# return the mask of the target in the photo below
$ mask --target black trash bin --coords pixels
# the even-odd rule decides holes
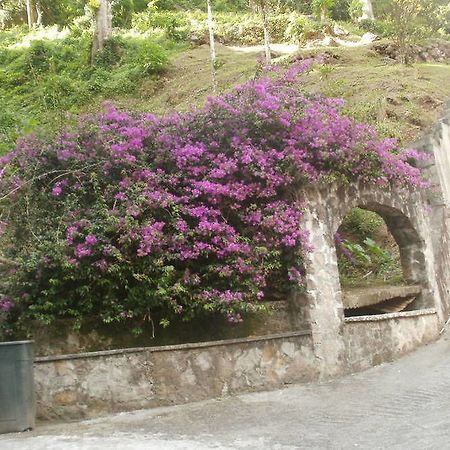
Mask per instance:
[[[33,372],[33,360],[34,354],[33,341],[18,341],[14,342],[0,342],[0,433],[27,431],[35,426],[35,398]]]

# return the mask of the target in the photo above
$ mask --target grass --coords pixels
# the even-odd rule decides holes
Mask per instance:
[[[450,64],[418,64],[410,66],[388,63],[379,55],[369,47],[353,48],[325,49],[331,56],[329,63],[305,76],[303,80],[303,87],[307,92],[316,93],[321,92],[328,96],[339,97],[346,99],[345,113],[360,121],[368,122],[377,128],[382,135],[397,138],[402,146],[417,140],[440,116],[443,104],[450,96]],[[202,105],[212,92],[210,69],[208,62],[209,54],[209,47],[205,45],[193,49],[189,49],[176,56],[167,72],[160,79],[144,81],[142,85],[133,95],[125,97],[118,95],[111,98],[119,107],[137,111],[149,111],[156,114],[164,114],[171,111],[185,111],[194,106]],[[218,54],[220,65],[218,71],[219,91],[224,92],[236,85],[255,76],[261,55],[257,52],[244,53],[219,45]],[[89,111],[98,110],[104,98],[99,97],[89,105]],[[324,52],[320,50],[299,52],[303,57]]]
[[[109,97],[118,107],[129,110],[150,112],[157,115],[161,115],[174,111],[186,111],[195,106],[200,106],[206,101],[207,97],[213,95],[213,91],[209,61],[209,47],[203,44],[202,46],[186,50],[175,57],[165,74],[158,79],[151,79],[144,81],[140,88],[132,95],[124,97],[120,95]],[[218,92],[225,92],[255,76],[259,58],[259,53],[246,54],[234,51],[224,46],[218,45]],[[86,109],[93,111],[99,110],[106,98],[99,97]]]
[[[43,35],[30,41],[29,36],[24,37],[18,32],[16,42],[12,40],[10,31],[0,42],[0,99],[3,107],[0,111],[0,154],[8,151],[19,136],[31,132],[50,133],[59,129],[68,120],[67,113],[78,114],[83,111],[99,97],[132,96],[139,88],[144,81],[155,80],[164,72],[171,57],[186,48],[186,44],[178,44],[157,35],[139,35],[135,36],[119,35],[108,41],[103,51],[98,57],[95,65],[90,65],[90,49],[91,37],[89,33],[71,34],[55,37],[52,29],[48,29]]]
[[[440,117],[443,104],[450,96],[450,64],[417,64],[410,66],[389,63],[369,47],[353,48],[329,49],[331,59],[325,70],[316,71],[305,79],[305,88],[311,92],[322,92],[327,96],[340,97],[346,100],[345,112],[358,120],[370,123],[376,127],[382,135],[397,138],[402,146],[414,141]]]

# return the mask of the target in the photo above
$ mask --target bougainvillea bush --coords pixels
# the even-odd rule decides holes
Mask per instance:
[[[174,313],[187,319],[203,311],[223,313],[231,323],[241,321],[245,313],[265,309],[263,300],[302,286],[304,274],[302,256],[309,248],[308,235],[299,225],[306,200],[299,196],[299,187],[320,182],[362,180],[380,185],[423,186],[420,172],[408,162],[417,155],[412,152],[398,152],[392,140],[380,139],[372,129],[340,114],[341,101],[302,94],[296,77],[310,68],[314,61],[304,61],[286,71],[272,70],[262,77],[235,88],[232,92],[209,100],[204,108],[160,118],[149,114],[131,115],[108,106],[103,114],[83,117],[75,127],[66,130],[50,142],[30,136],[20,141],[16,150],[3,158],[1,173],[2,211],[5,230],[2,235],[4,255],[19,263],[11,275],[2,280],[2,290],[9,314],[24,322],[37,319],[48,323],[56,317],[73,317],[80,324],[86,316],[99,316],[104,322],[128,320],[132,323],[150,320],[155,310],[164,311],[167,319]]]

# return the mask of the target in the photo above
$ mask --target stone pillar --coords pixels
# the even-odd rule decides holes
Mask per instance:
[[[429,271],[435,280],[440,304],[436,304],[442,322],[446,321],[450,313],[450,155],[450,102],[444,109],[444,115],[431,132],[414,145],[417,149],[430,155],[432,159],[419,163],[427,177],[437,188],[423,192],[429,206],[427,214],[432,232],[429,237],[431,242],[433,262],[433,266]],[[427,264],[431,264],[430,255],[426,254]]]
[[[324,379],[341,374],[344,366],[345,346],[342,334],[344,319],[342,297],[340,286],[336,252],[334,242],[334,237],[326,217],[321,217],[320,211],[327,213],[323,203],[315,205],[311,202],[311,209],[306,211],[303,219],[302,228],[310,231],[313,250],[305,256],[305,261],[307,289],[307,293],[310,309],[311,328],[315,355],[318,361],[319,376]]]

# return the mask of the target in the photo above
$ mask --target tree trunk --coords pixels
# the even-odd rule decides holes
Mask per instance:
[[[261,9],[263,24],[264,35],[265,57],[266,63],[268,66],[271,62],[270,36],[270,34],[268,20],[267,4],[265,0],[261,1]]]
[[[93,64],[97,55],[99,51],[103,50],[105,41],[112,33],[112,12],[111,5],[109,0],[100,0],[100,5],[97,11],[96,20],[96,26],[93,40],[91,56],[91,63]]]
[[[362,0],[363,8],[362,16],[361,16],[360,20],[374,20],[374,15],[373,11],[372,4],[371,0]]]
[[[324,6],[323,5],[321,9],[320,7],[320,21],[323,23],[327,21],[327,12],[328,12],[326,7]]]
[[[36,15],[37,13],[36,25],[39,27],[43,26],[42,25],[43,15],[43,11],[39,0],[36,3]]]
[[[208,20],[209,37],[210,49],[211,69],[213,89],[214,95],[217,91],[217,84],[216,61],[216,52],[215,45],[214,28],[214,24],[211,0],[207,0]]]
[[[27,16],[28,26],[30,30],[33,26],[33,19],[32,4],[32,0],[26,0],[26,6]]]

